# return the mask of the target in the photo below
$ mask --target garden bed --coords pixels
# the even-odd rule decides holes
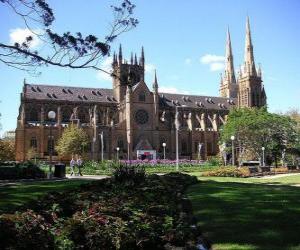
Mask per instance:
[[[173,249],[178,246],[184,249],[198,249],[200,243],[207,250],[210,246],[203,238],[192,213],[191,203],[184,197],[183,192],[189,185],[197,183],[196,177],[175,173],[167,174],[163,176],[153,175],[145,176],[144,171],[135,171],[131,168],[124,169],[110,178],[83,185],[79,188],[72,191],[57,193],[59,192],[50,193],[43,198],[30,204],[23,208],[23,212],[0,216],[0,245],[5,249],[119,249]]]

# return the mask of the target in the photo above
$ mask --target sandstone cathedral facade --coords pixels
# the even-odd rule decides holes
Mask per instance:
[[[229,31],[227,31],[225,71],[221,78],[220,89],[220,97],[190,95],[163,93],[159,93],[159,84],[156,72],[151,91],[145,83],[145,57],[143,48],[140,58],[132,55],[130,61],[124,60],[121,45],[118,55],[114,54],[112,66],[113,74],[112,89],[94,88],[86,88],[32,84],[24,83],[16,131],[16,160],[21,161],[28,159],[28,151],[33,149],[37,154],[39,158],[45,159],[49,158],[49,153],[54,153],[54,160],[60,160],[55,151],[55,145],[65,128],[72,123],[82,127],[89,136],[90,143],[88,149],[89,158],[97,160],[115,158],[117,148],[120,159],[154,159],[163,157],[163,145],[165,145],[166,158],[174,160],[176,149],[175,136],[176,132],[175,119],[180,123],[179,139],[178,143],[179,157],[187,159],[205,159],[218,153],[219,149],[218,145],[219,129],[225,123],[230,109],[237,107],[261,107],[266,105],[266,96],[262,81],[261,69],[255,65],[249,21],[247,18],[246,27],[246,33],[244,65],[239,71],[236,78],[234,67],[231,43]],[[55,111],[56,117],[54,121],[48,120],[48,111]]]

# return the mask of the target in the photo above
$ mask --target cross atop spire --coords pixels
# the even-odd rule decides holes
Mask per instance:
[[[255,62],[254,60],[253,47],[251,38],[251,34],[250,25],[249,16],[247,16],[246,25],[246,30],[245,49],[244,61],[245,65],[245,72],[249,75],[256,76]]]
[[[226,50],[226,54],[225,52],[226,58],[225,76],[225,77],[230,84],[236,83],[236,80],[234,70],[233,56],[231,43],[230,32],[228,27],[227,29],[227,33]]]

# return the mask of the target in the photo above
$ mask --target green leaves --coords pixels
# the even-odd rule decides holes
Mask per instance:
[[[59,155],[64,156],[73,155],[77,154],[81,155],[87,147],[88,143],[88,137],[84,130],[74,125],[70,125],[69,127],[65,129],[62,135],[57,144],[56,149]]]
[[[262,147],[265,148],[266,155],[275,158],[280,155],[282,150],[291,147],[294,143],[296,138],[295,123],[291,118],[287,116],[269,113],[265,107],[260,109],[254,108],[241,108],[232,110],[228,116],[228,120],[221,133],[221,142],[231,144],[230,136],[234,135],[236,139],[235,141],[235,145],[240,147],[241,151],[245,151],[244,157],[250,160],[259,158],[262,153]]]

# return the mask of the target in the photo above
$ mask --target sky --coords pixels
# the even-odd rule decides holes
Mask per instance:
[[[120,36],[112,46],[112,51],[117,50],[121,42],[123,49],[123,55],[129,59],[131,51],[139,54],[144,45],[146,61],[146,82],[150,89],[154,78],[154,72],[156,68],[160,91],[176,93],[218,96],[219,92],[220,75],[223,71],[224,67],[225,43],[227,26],[230,29],[235,69],[243,63],[245,36],[245,26],[247,14],[249,15],[254,49],[255,62],[261,64],[268,105],[270,112],[284,112],[291,108],[300,108],[300,13],[300,0],[192,0],[186,1],[172,0],[132,0],[136,5],[134,16],[139,20],[138,27]],[[112,88],[112,83],[110,78],[94,70],[81,70],[63,69],[55,67],[41,67],[41,76],[33,76],[23,71],[17,70],[0,63],[0,108],[2,128],[0,134],[16,128],[17,118],[24,77],[28,83],[103,88]],[[53,8],[56,18],[53,28],[58,32],[70,31],[75,32],[79,31],[86,35],[93,34],[99,37],[104,37],[107,32],[112,15],[110,5],[118,1],[108,1],[91,0],[87,1],[73,0],[48,0],[49,5]],[[27,35],[23,22],[0,2],[0,42],[9,43],[16,41]],[[109,69],[110,58],[104,58],[102,67]],[[43,46],[38,40],[33,45],[37,50]]]

